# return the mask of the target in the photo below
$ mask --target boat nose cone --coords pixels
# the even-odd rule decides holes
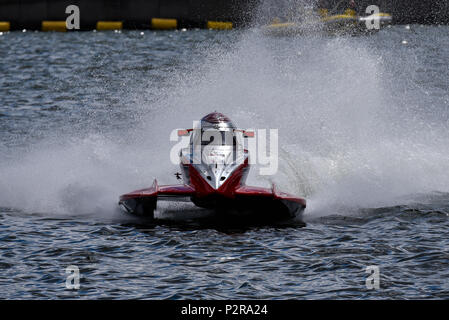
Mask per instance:
[[[223,170],[217,169],[214,170],[211,170],[210,174],[207,178],[209,183],[214,189],[218,189],[223,183],[225,181],[225,177],[221,175]]]

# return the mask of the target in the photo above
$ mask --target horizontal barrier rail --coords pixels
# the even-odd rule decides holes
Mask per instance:
[[[146,29],[159,30],[174,30],[182,27],[177,19],[157,18],[150,19]],[[53,21],[43,20],[40,25],[40,30],[46,32],[50,31],[63,32],[80,30],[78,29],[68,27],[67,22],[65,21]],[[120,21],[97,21],[95,28],[98,31],[120,30],[124,28],[124,22]],[[232,22],[212,21],[208,21],[199,27],[216,30],[231,30],[234,26]],[[7,21],[0,21],[0,32],[11,31],[11,23]],[[91,30],[93,29],[84,28],[81,30]],[[33,27],[28,29],[33,30]]]

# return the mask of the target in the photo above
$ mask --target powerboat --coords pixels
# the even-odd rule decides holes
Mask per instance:
[[[131,192],[120,196],[119,206],[127,213],[154,219],[154,212],[159,201],[185,201],[193,203],[196,207],[209,209],[222,217],[254,217],[260,220],[282,220],[294,218],[302,219],[303,212],[306,207],[306,201],[302,198],[278,191],[274,184],[269,188],[250,186],[245,185],[250,166],[248,150],[244,148],[244,138],[255,138],[255,132],[237,129],[229,118],[219,112],[213,112],[202,118],[193,129],[177,130],[178,137],[190,137],[188,147],[180,149],[179,158],[181,173],[177,174],[183,183],[174,185],[159,185],[155,179],[151,187]]]

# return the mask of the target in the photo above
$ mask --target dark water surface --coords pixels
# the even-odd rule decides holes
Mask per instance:
[[[0,34],[0,299],[114,298],[163,299],[384,299],[449,298],[449,139],[449,27],[396,26],[369,37],[343,38],[268,38],[252,31],[219,32],[203,30],[168,32],[145,31],[58,33],[13,32]],[[310,201],[304,228],[298,221],[271,226],[205,223],[179,211],[180,219],[168,219],[152,224],[117,213],[116,202],[120,194],[149,185],[154,176],[173,184],[172,174],[176,171],[159,145],[169,144],[168,132],[182,124],[186,125],[209,110],[217,108],[245,125],[270,123],[289,132],[286,142],[296,150],[279,161],[291,163],[292,172],[281,166],[280,185],[288,192],[304,195]],[[66,266],[77,265],[81,274],[80,290],[66,290]],[[368,291],[366,267],[379,266],[381,288]]]

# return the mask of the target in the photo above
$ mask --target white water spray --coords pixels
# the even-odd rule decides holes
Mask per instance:
[[[213,46],[203,66],[188,73],[174,71],[171,79],[177,84],[162,92],[149,90],[153,103],[135,106],[145,111],[135,127],[117,134],[104,129],[100,132],[81,137],[75,131],[72,137],[63,136],[30,146],[27,153],[9,150],[8,160],[0,161],[0,206],[22,209],[28,212],[89,213],[109,212],[116,207],[118,196],[134,189],[148,187],[155,177],[162,183],[177,183],[172,174],[178,170],[169,162],[170,143],[169,136],[172,129],[185,127],[208,113],[216,110],[229,116],[241,128],[279,129],[280,171],[272,178],[282,190],[308,198],[308,215],[343,214],[342,208],[356,208],[377,207],[397,204],[400,198],[406,195],[436,191],[449,191],[449,137],[446,123],[435,121],[430,125],[417,109],[426,107],[426,101],[415,91],[408,90],[415,83],[406,76],[416,67],[413,60],[394,61],[383,56],[381,47],[375,50],[368,39],[307,37],[285,38],[271,38],[249,29],[229,51]],[[268,185],[266,178],[258,176],[253,168],[248,184]],[[404,107],[403,100],[415,104]],[[392,69],[400,70],[399,74],[390,73]]]

